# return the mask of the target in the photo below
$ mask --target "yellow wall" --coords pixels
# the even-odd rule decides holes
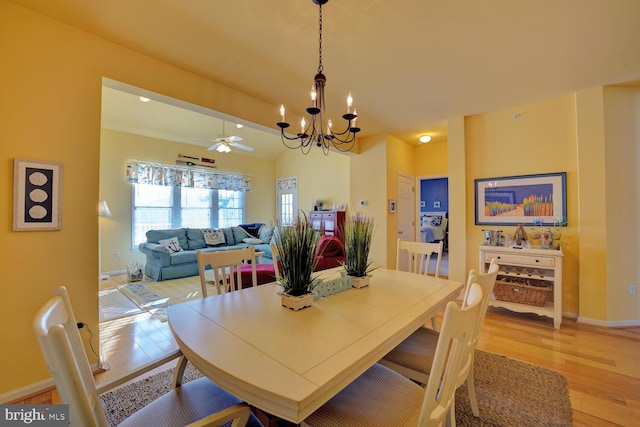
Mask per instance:
[[[342,204],[349,205],[349,190],[350,156],[332,151],[328,156],[324,155],[320,149],[312,149],[309,154],[303,155],[300,150],[288,150],[276,160],[275,173],[277,178],[298,177],[298,209],[308,214],[313,208],[315,200],[321,199],[327,201],[330,208],[335,202],[336,206]],[[347,205],[348,210],[352,207]],[[275,180],[273,186],[275,190]]]
[[[578,313],[578,262],[579,258],[578,241],[578,183],[576,155],[577,151],[575,103],[573,96],[564,96],[536,103],[491,113],[467,117],[465,125],[466,143],[466,204],[467,226],[467,268],[478,268],[478,247],[483,241],[482,228],[499,229],[511,234],[515,231],[515,226],[476,226],[474,212],[474,179],[558,172],[567,172],[567,205],[569,226],[562,229],[563,267],[563,312]]]
[[[135,261],[144,264],[144,255],[136,251],[132,251],[131,185],[124,178],[125,159],[134,159],[173,164],[178,157],[178,153],[192,156],[213,158],[218,171],[240,173],[251,176],[252,191],[246,193],[246,222],[256,222],[271,223],[275,222],[275,162],[231,153],[220,154],[190,145],[107,130],[102,130],[100,160],[100,199],[107,201],[113,216],[100,218],[101,256],[101,272],[118,271]],[[114,257],[117,250],[122,255],[119,261]]]
[[[375,228],[370,255],[373,264],[377,266],[386,266],[387,258],[386,246],[388,246],[387,229],[388,216],[387,201],[386,160],[386,141],[384,135],[364,138],[360,140],[360,154],[351,158],[350,193],[349,214],[363,213],[375,219]],[[361,200],[366,201],[366,206],[358,205]]]
[[[579,305],[580,310],[579,318],[596,319],[606,319],[607,291],[606,265],[607,261],[606,247],[603,243],[606,239],[606,197],[605,190],[606,172],[603,166],[605,157],[604,122],[604,108],[602,87],[578,92],[576,98],[577,134],[580,145],[577,155],[579,172],[579,187],[583,196],[579,198],[580,226],[580,256],[579,272],[580,282]]]
[[[446,176],[448,172],[448,144],[445,142],[434,142],[432,143],[422,144],[415,147],[412,154],[413,160],[413,171],[417,177],[432,176]]]
[[[629,284],[638,284],[640,264],[640,254],[638,242],[640,237],[640,217],[638,213],[640,206],[640,177],[638,170],[638,165],[640,158],[640,88],[606,87],[603,92],[604,112],[605,165],[606,175],[605,189],[606,199],[606,232],[605,236],[607,265],[606,272],[607,293],[606,298],[607,319],[628,320],[640,318],[640,297],[629,295]]]

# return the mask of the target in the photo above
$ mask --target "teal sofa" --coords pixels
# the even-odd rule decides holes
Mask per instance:
[[[248,247],[254,245],[256,251],[263,252],[262,264],[272,264],[272,255],[270,244],[273,235],[274,227],[257,223],[220,229],[224,234],[224,243],[211,247],[206,244],[202,229],[184,228],[161,230],[150,230],[146,232],[147,241],[140,244],[138,249],[146,256],[145,269],[145,274],[157,281],[167,280],[198,275],[198,268],[196,256],[196,251],[201,250],[205,252],[230,250]],[[177,238],[181,251],[173,252],[159,241]],[[247,229],[251,230],[254,234],[250,234]]]

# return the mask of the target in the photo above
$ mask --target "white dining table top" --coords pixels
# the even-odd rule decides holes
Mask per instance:
[[[443,308],[447,302],[458,297],[463,283],[388,269],[377,269],[372,274],[370,286],[359,289],[351,289],[316,300],[313,306],[295,312],[280,305],[280,287],[276,284],[268,284],[171,306],[167,310],[171,330],[185,356],[209,378],[241,399],[273,415],[292,422],[299,423],[366,370]],[[321,276],[328,278],[337,276],[341,267],[321,272]]]

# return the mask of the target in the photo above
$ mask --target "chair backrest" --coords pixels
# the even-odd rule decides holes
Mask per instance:
[[[419,274],[427,275],[432,254],[436,256],[436,267],[434,273],[434,277],[439,277],[443,250],[443,242],[432,243],[405,241],[398,239],[397,243],[396,266],[396,270],[401,270],[401,256],[403,251],[408,252],[408,271]]]
[[[468,303],[464,309],[452,301],[447,304],[425,392],[420,418],[419,425],[424,426],[438,426],[443,425],[452,404],[455,404],[455,391],[458,385],[459,372],[469,357],[469,351],[473,351],[472,341],[474,328],[481,314],[482,288],[477,284],[472,284],[470,288]]]
[[[247,248],[226,251],[206,252],[198,250],[196,253],[197,259],[203,298],[208,297],[207,281],[205,275],[206,266],[210,266],[213,272],[213,276],[216,287],[217,295],[221,294],[221,285],[223,285],[226,292],[242,289],[242,281],[241,268],[245,261],[250,262],[252,278],[252,286],[257,286],[257,280],[255,250],[254,246],[252,245]]]
[[[61,286],[55,290],[55,296],[51,299],[38,311],[33,324],[34,331],[58,391],[64,403],[69,404],[70,418],[71,425],[107,427],[109,425],[105,417],[97,392],[90,365],[85,351],[82,342],[66,288]]]
[[[474,333],[476,342],[479,339],[480,331],[483,325],[489,303],[497,277],[499,269],[496,258],[493,258],[490,263],[487,273],[483,274],[478,274],[474,269],[470,270],[467,284],[463,300],[463,308],[467,303],[468,295],[470,291],[471,284],[476,283],[481,286],[483,293],[483,298],[481,304],[481,317],[477,325],[477,329]]]
[[[281,280],[280,269],[280,255],[279,250],[277,245],[271,244],[270,247],[271,247],[272,257],[274,268],[274,273],[276,281],[278,282]]]

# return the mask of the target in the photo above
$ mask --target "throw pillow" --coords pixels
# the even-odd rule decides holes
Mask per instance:
[[[208,229],[203,229],[202,232],[205,242],[208,247],[212,247],[224,245],[226,244],[224,232],[222,230]]]
[[[266,224],[260,227],[257,237],[261,240],[266,243],[270,242],[274,233],[274,227]]]
[[[261,223],[254,223],[250,224],[240,224],[239,227],[240,227],[249,234],[249,237],[253,237],[258,238],[258,234],[260,229],[263,224]]]
[[[258,244],[262,244],[263,242],[263,241],[257,238],[244,238],[242,241],[245,243],[256,245]]]
[[[166,247],[169,251],[169,253],[174,253],[183,251],[182,247],[181,246],[177,237],[171,237],[173,238],[159,240],[159,242],[158,243]]]

